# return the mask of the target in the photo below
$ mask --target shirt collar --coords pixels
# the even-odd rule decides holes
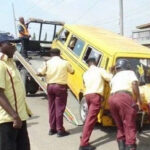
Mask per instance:
[[[60,57],[58,56],[53,56],[52,59],[60,59]]]
[[[88,68],[95,68],[97,66],[94,65],[92,65]]]
[[[8,56],[4,54],[1,52],[0,53],[0,60],[7,62],[6,61],[8,60]]]

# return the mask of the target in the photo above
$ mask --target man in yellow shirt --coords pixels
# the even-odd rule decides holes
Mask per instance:
[[[22,48],[21,52],[24,57],[29,57],[27,55],[27,51],[29,48],[29,41],[30,35],[26,25],[23,17],[20,17],[19,20],[18,28],[19,36],[20,39],[22,44]]]
[[[99,112],[101,107],[101,103],[104,92],[104,82],[106,81],[110,81],[110,80],[112,77],[112,75],[108,73],[102,68],[97,67],[96,64],[96,59],[94,58],[89,58],[87,61],[89,68],[84,74],[83,77],[84,84],[86,89],[84,94],[88,105],[88,113],[83,129],[80,146],[79,150],[93,150],[96,148],[90,145],[89,144],[89,139],[91,135],[92,131],[97,120],[97,116]]]
[[[117,139],[119,150],[136,150],[136,116],[138,108],[139,107],[135,104],[137,103],[141,103],[140,95],[139,90],[138,84],[138,80],[135,74],[131,69],[130,71],[130,64],[128,60],[124,59],[119,59],[121,60],[118,60],[115,66],[115,69],[116,73],[112,79],[111,82],[111,95],[109,98],[109,104],[111,113],[113,118],[114,118],[117,128]],[[133,99],[133,95],[135,96],[135,100]]]
[[[69,132],[65,131],[64,127],[63,126],[63,114],[65,110],[67,101],[67,79],[68,73],[73,74],[74,72],[71,65],[67,61],[60,58],[60,50],[58,49],[52,49],[50,53],[51,53],[51,59],[47,61],[43,68],[38,70],[39,74],[37,74],[42,76],[45,75],[46,77],[47,84],[47,88],[49,107],[49,120],[50,126],[49,135],[53,135],[53,134],[57,133],[58,137],[66,136],[69,135]]]
[[[13,60],[13,56],[16,48],[15,47],[14,42],[18,42],[19,41],[13,39],[13,37],[12,37],[7,34],[1,32],[0,37],[0,150],[30,150],[29,137],[28,137],[26,121],[28,119],[29,115],[28,111],[27,110],[27,106],[25,100],[26,95],[24,85],[19,72]]]

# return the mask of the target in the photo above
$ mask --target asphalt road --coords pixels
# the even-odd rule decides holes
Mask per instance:
[[[30,140],[31,146],[31,150],[78,150],[80,142],[80,136],[82,131],[82,127],[80,125],[79,127],[71,124],[64,118],[64,125],[66,129],[67,130],[71,133],[69,136],[65,137],[58,138],[56,135],[50,136],[48,134],[49,129],[48,118],[47,100],[43,94],[38,94],[36,95],[27,97],[27,102],[33,113],[33,117],[28,120],[28,129]],[[96,125],[96,126],[92,134],[90,141],[91,144],[97,147],[97,150],[117,150],[117,144],[115,140],[116,129],[114,128],[106,128],[99,126],[101,125]],[[138,146],[138,150],[150,150],[150,126],[149,128],[145,128],[142,134],[137,134],[138,140],[137,139]]]

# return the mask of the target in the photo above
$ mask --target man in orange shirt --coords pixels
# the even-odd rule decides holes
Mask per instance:
[[[19,37],[22,43],[22,48],[21,52],[22,54],[25,58],[29,56],[27,56],[27,51],[29,48],[29,41],[30,35],[26,25],[23,17],[21,17],[20,16],[19,21],[18,27]]]
[[[19,42],[18,40],[14,40],[13,37],[10,36],[6,34],[2,33],[1,35],[0,33],[0,150],[30,150],[30,145],[27,130],[26,120],[29,118],[29,113],[26,102],[25,103],[26,94],[24,85],[19,72],[14,61],[13,60],[13,56],[16,49],[14,44],[15,42]]]
[[[41,69],[39,69],[39,75],[43,76],[44,74],[46,77],[47,84],[47,88],[49,107],[49,118],[50,128],[49,135],[53,135],[53,134],[57,133],[58,137],[66,136],[69,135],[69,132],[65,131],[65,129],[63,126],[63,114],[65,110],[67,101],[67,79],[68,73],[73,74],[74,74],[74,71],[72,67],[69,63],[69,62],[60,58],[60,50],[58,49],[52,49],[50,53],[51,55],[51,59],[47,61],[43,68]]]

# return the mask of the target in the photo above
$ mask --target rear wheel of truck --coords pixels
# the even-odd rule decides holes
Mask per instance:
[[[80,116],[82,121],[85,122],[88,112],[88,107],[85,97],[83,97],[80,103]]]
[[[29,74],[25,68],[23,68],[20,70],[21,76],[22,77],[26,90],[26,94],[31,93],[29,94],[34,94],[39,90],[39,86],[35,81]]]

